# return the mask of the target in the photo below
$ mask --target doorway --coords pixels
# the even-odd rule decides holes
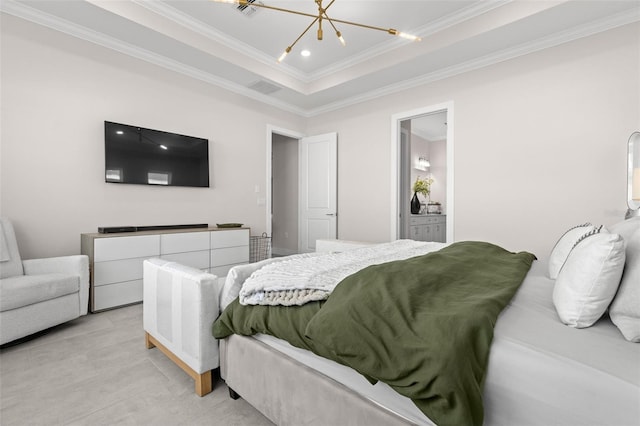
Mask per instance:
[[[453,102],[436,105],[392,115],[391,161],[392,201],[390,234],[391,240],[406,238],[433,241],[452,242],[454,239],[453,190]],[[418,215],[413,215],[410,208],[413,182],[418,178],[431,180],[430,193],[427,197],[419,196],[420,207]],[[429,221],[433,221],[435,225],[431,226]]]
[[[271,250],[273,256],[285,256],[298,253],[298,187],[299,179],[298,172],[299,138],[272,133],[271,172],[271,201],[270,205],[271,221]]]
[[[289,130],[267,126],[267,145],[266,149],[267,167],[266,191],[267,211],[266,231],[272,238],[272,255],[279,256],[315,251],[315,243],[317,239],[337,239],[337,133],[330,133],[309,137]]]

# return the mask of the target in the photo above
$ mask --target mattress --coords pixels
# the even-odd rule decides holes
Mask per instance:
[[[552,300],[553,280],[546,278],[546,265],[536,261],[516,295],[497,321],[484,388],[485,425],[559,424],[564,425],[592,424],[613,425],[640,425],[640,345],[626,341],[606,316],[588,329],[574,329],[566,326],[558,319]],[[354,370],[295,347],[282,340],[266,335],[255,335],[256,339],[333,379],[373,402],[416,424],[427,425],[434,424],[407,398],[400,395],[383,383],[372,385]]]

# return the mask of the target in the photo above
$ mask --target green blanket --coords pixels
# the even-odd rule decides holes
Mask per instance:
[[[287,340],[291,343],[353,368],[373,381],[383,381],[400,393],[412,399],[419,409],[438,425],[481,425],[483,420],[482,389],[495,323],[499,314],[512,298],[528,271],[535,257],[525,252],[514,254],[492,244],[477,242],[460,242],[423,256],[369,267],[342,280],[326,302],[309,304],[299,307],[240,306],[237,301],[230,305],[214,324],[214,337],[223,338],[232,333],[242,334],[265,333]]]

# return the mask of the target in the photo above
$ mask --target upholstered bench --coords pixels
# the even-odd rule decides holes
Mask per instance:
[[[160,350],[195,380],[195,390],[198,395],[202,396],[212,391],[212,379],[211,370],[219,367],[219,355],[218,342],[212,335],[211,327],[219,312],[219,297],[221,286],[216,276],[200,270],[169,261],[153,258],[144,261],[143,296],[143,323],[146,345],[149,349],[156,347]]]

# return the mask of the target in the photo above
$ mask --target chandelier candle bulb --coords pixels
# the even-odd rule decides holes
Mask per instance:
[[[291,48],[290,46],[286,48],[286,49],[281,55],[278,59],[277,61],[278,63],[282,62],[282,61],[287,55],[291,50]]]

